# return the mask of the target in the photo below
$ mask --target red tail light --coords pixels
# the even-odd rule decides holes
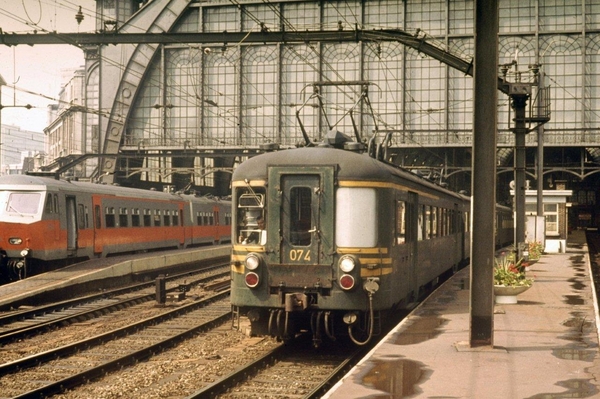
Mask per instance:
[[[256,273],[252,272],[245,274],[245,282],[248,287],[252,288],[256,287],[259,283],[259,277]]]
[[[355,280],[354,279],[351,275],[345,274],[340,277],[339,281],[341,288],[345,290],[349,290],[353,288],[355,284]]]

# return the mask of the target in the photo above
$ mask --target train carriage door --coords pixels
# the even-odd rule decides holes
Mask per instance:
[[[406,243],[408,247],[409,257],[409,283],[410,289],[413,293],[413,297],[412,300],[417,301],[419,293],[418,271],[417,267],[419,234],[422,234],[422,221],[419,220],[418,199],[418,194],[409,191],[406,207]]]
[[[68,256],[72,256],[76,255],[77,245],[77,227],[76,204],[76,198],[73,196],[66,196],[66,217],[67,239],[67,248]]]
[[[334,202],[334,166],[324,166],[320,167],[269,167],[269,198],[274,202],[268,205],[268,210],[279,210],[279,217],[268,216],[270,231],[279,231],[279,237],[271,236],[270,240],[275,239],[279,242],[272,246],[276,253],[278,263],[290,265],[331,265],[333,249]],[[330,266],[326,269],[330,274]]]
[[[99,235],[101,234],[102,220],[102,208],[101,199],[96,196],[92,196],[93,212],[93,245],[95,254],[102,254],[103,248]]]

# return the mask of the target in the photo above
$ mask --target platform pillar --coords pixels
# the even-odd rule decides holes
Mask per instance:
[[[494,229],[496,194],[496,152],[497,130],[498,52],[498,0],[475,0],[475,50],[474,73],[474,122],[472,168],[471,257],[470,336],[469,342],[471,347],[493,345],[493,278],[494,256]]]

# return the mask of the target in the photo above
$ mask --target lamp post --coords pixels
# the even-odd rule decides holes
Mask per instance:
[[[1,121],[2,121],[1,117],[2,111],[2,95],[1,97],[2,86],[6,85],[6,81],[3,78],[1,74],[0,75],[0,177],[2,174],[2,164],[3,160],[2,153],[2,125]]]

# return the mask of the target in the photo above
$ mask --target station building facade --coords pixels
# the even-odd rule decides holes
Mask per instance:
[[[85,112],[79,139],[81,154],[102,154],[77,171],[83,177],[128,185],[182,188],[191,186],[202,192],[228,193],[230,173],[236,164],[259,151],[261,144],[276,143],[282,147],[293,147],[305,141],[303,131],[316,142],[331,128],[362,139],[389,143],[389,160],[436,180],[445,180],[452,189],[470,191],[473,126],[473,78],[382,33],[378,38],[377,30],[400,30],[469,62],[474,56],[474,2],[465,0],[291,1],[199,1],[177,0],[131,1],[97,0],[97,30],[102,32],[147,33],[165,32],[222,34],[223,40],[207,43],[181,41],[167,44],[141,43],[86,48],[86,64],[83,72]],[[527,175],[531,181],[542,180],[547,190],[557,181],[567,181],[573,212],[585,208],[586,217],[572,216],[573,223],[598,224],[597,206],[600,141],[600,3],[593,0],[567,0],[559,2],[499,0],[499,73],[514,81],[538,80],[528,106],[529,115],[537,115],[542,92],[551,102],[546,112],[551,120],[542,125],[531,124],[532,133],[527,136]],[[497,174],[499,202],[510,202],[509,184],[512,179],[514,144],[510,98],[500,93],[498,101]],[[373,31],[372,41],[286,43],[282,42],[247,43],[242,37],[235,42],[228,33],[273,32],[343,32],[362,30]],[[536,154],[539,136],[544,146],[543,161]],[[543,176],[536,176],[536,162],[544,162]]]

